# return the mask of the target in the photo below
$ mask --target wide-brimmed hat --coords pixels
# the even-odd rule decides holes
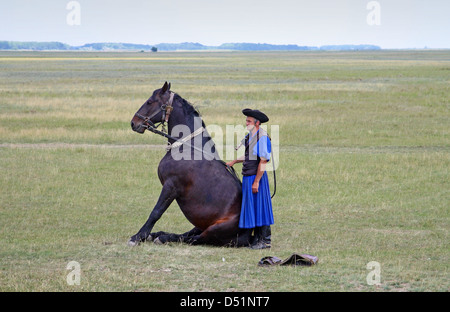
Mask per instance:
[[[247,116],[255,118],[261,122],[262,123],[269,121],[269,119],[267,115],[262,112],[258,110],[254,110],[247,108],[243,110],[242,109],[242,113]]]

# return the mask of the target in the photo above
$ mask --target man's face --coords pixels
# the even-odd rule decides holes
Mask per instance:
[[[248,131],[252,131],[255,126],[255,118],[251,117],[247,117],[246,120],[246,126]]]

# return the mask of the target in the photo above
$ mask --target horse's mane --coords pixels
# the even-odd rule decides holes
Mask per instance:
[[[188,118],[201,117],[199,110],[186,100],[177,94],[175,94],[174,100],[176,101],[180,101],[182,104],[183,109],[184,113]],[[234,168],[226,166],[227,170],[234,178],[236,182],[240,185],[241,185],[241,181]],[[215,150],[215,144],[211,137],[208,135],[212,142]],[[204,122],[202,119],[202,125],[205,129],[206,127]],[[219,159],[218,161],[226,165],[225,162]]]
[[[175,96],[175,100],[177,100],[181,102],[182,104],[183,110],[186,115],[192,115],[200,117],[201,116],[200,113],[197,108],[196,108],[190,103],[186,100],[177,94]]]
[[[193,106],[193,105],[183,98],[177,94],[175,94],[175,96],[174,100],[179,101],[182,103],[182,107],[185,115],[187,116],[194,117],[201,117],[201,115],[198,109]],[[202,124],[204,128],[205,126],[204,121],[202,119]]]

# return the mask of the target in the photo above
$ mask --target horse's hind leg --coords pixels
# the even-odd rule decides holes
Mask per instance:
[[[154,242],[158,244],[162,244],[170,242],[183,242],[189,240],[189,239],[202,233],[202,230],[198,228],[193,228],[193,229],[185,233],[181,234],[168,233],[164,232],[152,233],[152,238]]]
[[[154,241],[155,239],[160,237],[161,236],[168,235],[172,234],[172,233],[161,231],[157,232],[150,233],[146,240],[149,241]]]
[[[221,246],[242,247],[246,247],[250,246],[252,229],[240,229],[238,233],[230,236],[230,227],[235,225],[224,223],[219,223],[211,226],[205,231],[195,228],[183,234],[178,235],[176,234],[163,232],[153,233],[151,234],[160,234],[152,238],[156,244],[163,244],[171,242],[184,242],[193,245],[200,245],[207,244]]]
[[[225,221],[218,222],[208,227],[208,228],[198,235],[192,236],[186,239],[185,242],[193,245],[197,245],[206,244],[220,246],[234,246],[238,247],[243,245],[247,246],[249,245],[244,243],[247,242],[249,236],[245,232],[238,230],[236,218],[233,218]],[[239,237],[242,235],[244,237]]]

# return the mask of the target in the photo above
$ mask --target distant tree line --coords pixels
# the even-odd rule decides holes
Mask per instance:
[[[90,43],[80,46],[72,46],[59,42],[30,42],[8,41],[0,41],[0,50],[24,50],[41,51],[45,50],[80,51],[150,51],[154,52],[161,51],[200,50],[228,50],[251,51],[297,51],[320,50],[381,50],[379,46],[366,44],[362,45],[327,45],[319,47],[305,46],[300,46],[292,44],[286,45],[278,45],[263,43],[225,43],[219,46],[206,46],[199,43],[193,43],[189,42],[181,43],[161,43],[156,45],[152,45],[125,43]]]
[[[58,42],[29,42],[7,41],[0,41],[0,50],[32,50],[36,51],[47,50],[71,50],[72,46]]]

